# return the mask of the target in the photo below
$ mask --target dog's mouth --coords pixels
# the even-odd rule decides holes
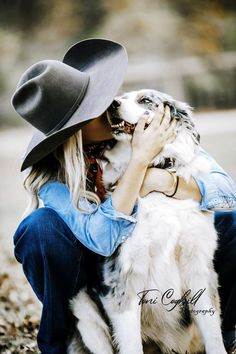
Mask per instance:
[[[136,127],[137,123],[130,123],[126,121],[120,116],[119,111],[119,107],[121,106],[121,102],[117,99],[115,99],[109,107],[107,111],[107,118],[112,130],[113,135],[118,135],[123,133],[127,134],[132,135]],[[169,105],[171,112],[171,122],[175,117],[178,121],[178,117],[176,115],[176,111],[175,107],[171,104],[169,102],[165,101],[166,102],[163,102],[165,106]],[[147,110],[143,113],[148,115],[151,113]],[[147,128],[150,122],[145,124],[145,129]]]
[[[134,130],[135,130],[136,124],[132,124],[127,122],[123,120],[118,123],[112,122],[111,126],[113,134],[114,133],[120,133],[133,134]]]
[[[132,135],[134,131],[137,124],[128,123],[127,121],[123,120],[120,118],[115,116],[109,112],[108,113],[107,117],[112,130],[112,133],[117,135],[118,134],[123,133],[130,134]]]

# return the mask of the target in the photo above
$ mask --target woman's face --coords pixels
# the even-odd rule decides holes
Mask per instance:
[[[89,144],[111,139],[112,138],[111,129],[110,125],[107,120],[105,114],[100,115],[102,116],[96,118],[91,122],[85,125],[82,129],[82,135],[84,144]]]

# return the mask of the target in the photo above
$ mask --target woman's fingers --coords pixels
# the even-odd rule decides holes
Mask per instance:
[[[135,129],[134,133],[137,138],[137,134],[142,140],[141,135],[145,139],[153,137],[155,141],[159,141],[162,146],[166,143],[167,139],[172,136],[171,140],[174,140],[175,136],[176,121],[174,118],[172,122],[171,121],[170,109],[169,106],[164,107],[164,105],[160,104],[157,112],[155,116],[151,122],[145,130],[145,126],[148,121],[149,115],[144,113],[139,120]],[[148,142],[145,140],[146,144]]]
[[[169,127],[165,130],[167,134],[167,136],[171,134],[173,132],[175,132],[175,130],[177,122],[174,118],[173,120],[169,125]]]
[[[165,109],[162,121],[161,120],[161,125],[165,130],[169,127],[171,120],[170,108],[167,104],[165,107]]]
[[[158,107],[157,111],[152,121],[149,125],[150,126],[150,130],[156,131],[158,128],[158,130],[163,129],[161,130],[166,130],[170,124],[171,119],[170,108],[167,104],[164,108],[164,106],[162,102]]]
[[[176,120],[173,120],[169,126],[165,131],[165,144],[168,143],[173,142],[175,139],[177,134],[176,129],[176,122],[177,124]]]
[[[159,105],[157,109],[157,111],[152,122],[155,124],[153,125],[159,126],[161,123],[163,119],[165,112],[165,108],[163,103],[159,104]]]
[[[164,112],[164,106],[162,103],[158,106],[157,113],[156,111],[155,115],[152,120],[148,126],[145,131],[148,133],[150,132],[159,130],[161,122],[163,118]]]
[[[143,117],[142,115],[140,119],[139,119],[134,131],[134,134],[137,133],[135,134],[143,132],[145,127],[146,121],[147,123],[148,116],[147,114],[143,114]]]
[[[169,144],[173,143],[176,137],[176,132],[172,132],[167,138],[165,142],[165,144]]]

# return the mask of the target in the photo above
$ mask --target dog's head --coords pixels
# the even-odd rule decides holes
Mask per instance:
[[[143,90],[129,92],[115,98],[111,105],[107,111],[107,119],[110,124],[114,138],[119,141],[131,141],[133,133],[139,119],[144,113],[150,115],[147,121],[147,125],[155,118],[155,114],[160,103],[170,106],[171,120],[175,119],[177,121],[176,128],[176,139],[170,144],[166,144],[162,150],[152,162],[151,165],[157,166],[163,168],[171,167],[177,171],[181,168],[190,164],[194,157],[200,141],[200,137],[195,127],[192,117],[192,109],[188,104],[176,100],[169,95],[155,90],[147,89],[141,89]]]
[[[201,139],[195,128],[191,115],[192,108],[185,103],[176,100],[169,95],[155,90],[147,89],[141,89],[143,90],[129,92],[115,98],[114,100],[108,109],[107,113],[107,117],[112,129],[112,133],[116,140],[131,140],[133,132],[138,121],[144,113],[149,115],[148,123],[150,123],[154,117],[160,103],[170,106],[171,119],[177,119],[177,131],[181,128],[187,129],[196,143],[197,145]]]

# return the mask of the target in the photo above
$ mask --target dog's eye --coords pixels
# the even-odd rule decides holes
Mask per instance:
[[[150,98],[146,97],[142,97],[138,102],[138,103],[145,104],[152,103],[152,100]]]

